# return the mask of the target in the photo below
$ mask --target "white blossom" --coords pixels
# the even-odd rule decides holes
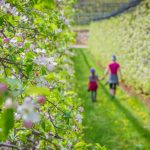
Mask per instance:
[[[45,81],[44,77],[38,77],[40,78],[36,78],[37,86],[41,86],[41,87],[45,86],[49,88],[53,88],[53,85],[46,80]]]
[[[3,44],[3,48],[8,48],[8,44]]]
[[[30,47],[33,51],[36,47],[36,44],[31,44]]]
[[[0,4],[1,6],[5,5],[5,0],[0,0]]]
[[[11,98],[8,98],[5,103],[4,106],[4,108],[12,108],[13,106],[13,102]]]
[[[60,16],[59,19],[61,20],[65,20],[65,17],[64,16]]]
[[[82,115],[81,114],[77,114],[76,117],[77,122],[81,124],[82,122]]]
[[[9,43],[10,43],[11,46],[16,46],[17,42],[18,41],[14,38],[12,38]]]
[[[34,110],[38,107],[37,104],[34,103],[31,97],[26,97],[23,104],[20,106],[19,105],[17,112],[18,110],[18,113],[22,115],[22,118],[24,121],[33,120],[31,121],[35,123],[40,121],[40,117],[39,113]]]
[[[56,34],[58,34],[62,32],[62,29],[58,29],[56,30],[57,29],[54,30]]]
[[[65,25],[69,25],[68,26],[70,25],[70,21],[67,19],[65,19]]]
[[[29,19],[25,16],[22,16],[21,14],[20,19],[22,21],[27,22],[28,20]]]
[[[45,54],[46,52],[46,50],[44,49],[36,48],[38,49],[33,49],[33,51],[37,53],[41,53]]]
[[[6,9],[10,10],[11,9],[10,4],[11,3],[7,3],[4,5]]]
[[[16,109],[18,107],[18,103],[17,102],[12,100],[12,98],[8,97],[10,98],[7,98],[4,104],[4,108],[7,108],[5,109],[9,108]]]
[[[19,12],[17,11],[15,7],[14,6],[11,10],[10,8],[10,12],[15,16],[18,16]]]
[[[51,64],[46,64],[46,66],[49,71],[53,71],[55,68],[55,66]]]
[[[38,112],[33,111],[30,113],[25,113],[22,118],[24,119],[22,120],[28,121],[26,120],[30,120],[35,123],[40,121],[40,117]]]
[[[21,118],[21,114],[15,113],[15,118],[16,120],[20,120]]]
[[[24,43],[22,42],[18,42],[17,45],[18,48],[22,48]]]
[[[20,32],[16,33],[15,35],[19,37],[23,37],[23,34]]]
[[[83,112],[84,110],[84,108],[80,106],[79,109],[78,107],[79,112]]]
[[[43,65],[44,66],[50,71],[54,70],[57,64],[54,60],[54,58],[52,57],[46,58],[48,57],[42,56],[38,56],[38,57],[34,59],[34,63],[35,63],[39,65]]]

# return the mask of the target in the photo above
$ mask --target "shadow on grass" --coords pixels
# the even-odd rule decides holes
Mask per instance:
[[[118,108],[119,109],[125,114],[128,119],[133,125],[138,132],[142,136],[147,140],[150,141],[150,130],[145,129],[143,126],[135,116],[125,107],[121,103],[119,99],[120,98],[112,98],[109,93],[105,86],[100,82],[99,83],[99,84],[102,89],[110,101],[111,100]],[[84,53],[82,49],[81,52],[81,53],[83,57],[85,62],[90,70],[91,66]]]
[[[148,140],[150,140],[150,130],[145,129],[143,126],[133,114],[125,107],[121,103],[119,99],[120,98],[112,98],[106,88],[100,83],[100,85],[103,90],[107,96],[118,108],[119,109],[125,114],[128,119],[134,126],[141,135]]]

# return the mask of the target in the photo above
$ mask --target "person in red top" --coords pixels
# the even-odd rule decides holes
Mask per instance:
[[[95,74],[95,69],[91,68],[90,70],[91,74],[91,76],[89,76],[88,90],[89,91],[91,91],[91,94],[92,102],[96,102],[96,98],[98,86],[98,82],[97,84],[98,80],[98,76],[96,75]]]
[[[102,78],[103,80],[108,73],[109,75],[108,82],[110,86],[110,94],[113,96],[117,95],[116,94],[116,86],[119,85],[118,76],[118,72],[120,76],[120,78],[122,78],[120,66],[120,64],[116,62],[116,57],[114,54],[112,57],[112,61],[108,64],[107,68],[106,68],[104,76]]]

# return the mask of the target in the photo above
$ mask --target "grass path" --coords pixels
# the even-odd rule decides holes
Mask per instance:
[[[85,110],[83,115],[84,115],[83,123],[84,127],[83,134],[84,132],[84,138],[87,143],[99,143],[104,146],[109,150],[150,150],[150,112],[145,107],[143,103],[136,98],[129,96],[119,89],[117,93],[117,98],[113,99],[109,96],[108,89],[104,82],[99,82],[99,87],[97,101],[96,103],[92,103],[90,98],[90,94],[87,90],[87,85],[89,73],[89,68],[94,67],[96,70],[99,76],[102,76],[103,71],[97,66],[95,61],[86,49],[74,49],[75,53],[77,54],[74,58],[76,74],[76,77],[78,92],[82,102],[82,104]]]

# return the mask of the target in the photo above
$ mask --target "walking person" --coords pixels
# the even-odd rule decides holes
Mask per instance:
[[[98,80],[98,77],[95,73],[95,69],[91,68],[90,70],[91,74],[89,77],[88,90],[89,91],[91,91],[91,96],[92,102],[96,102],[97,91],[98,87],[98,82],[97,84]]]
[[[118,84],[119,86],[118,73],[119,73],[121,79],[122,77],[121,72],[120,65],[118,62],[117,64],[116,57],[115,55],[112,55],[112,60],[108,65],[106,69],[103,78],[102,76],[102,80],[104,79],[106,75],[110,75],[109,76],[107,83],[108,81],[110,88],[110,95],[113,97],[115,97],[116,93],[116,88]]]

